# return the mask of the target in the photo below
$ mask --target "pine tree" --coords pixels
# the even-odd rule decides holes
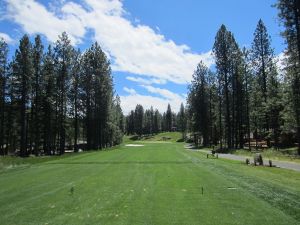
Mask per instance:
[[[217,125],[218,127],[218,95],[217,91],[216,74],[210,71],[208,71],[207,83],[208,87],[208,92],[209,98],[208,96],[209,113],[208,120],[209,118],[208,124],[209,122],[209,143],[215,145],[217,145],[217,143],[219,139]]]
[[[23,158],[28,155],[27,149],[28,141],[28,111],[27,113],[29,103],[31,90],[32,86],[32,75],[34,70],[32,60],[32,46],[28,36],[24,35],[20,41],[19,49],[16,50],[14,70],[14,75],[16,75],[17,82],[16,85],[17,85],[16,90],[18,94],[20,101],[19,109],[20,115],[20,154]]]
[[[233,148],[232,137],[232,129],[231,125],[232,123],[230,110],[231,112],[230,91],[230,86],[232,77],[231,68],[232,64],[231,57],[232,51],[233,37],[231,33],[226,29],[225,25],[222,25],[218,32],[216,36],[214,45],[213,50],[215,56],[216,62],[217,73],[218,73],[220,95],[220,114],[222,113],[222,103],[224,104],[225,110],[225,138],[227,141],[227,148]],[[221,129],[221,118],[220,120],[220,131]]]
[[[3,155],[5,154],[4,145],[5,128],[5,124],[6,116],[5,118],[6,102],[6,95],[7,75],[7,62],[8,46],[6,42],[1,38],[0,39],[0,154]]]
[[[123,118],[124,118],[120,104],[120,99],[118,95],[114,98],[113,102],[110,115],[109,122],[107,123],[109,123],[108,127],[109,127],[111,136],[110,145],[112,146],[120,144],[122,141],[123,136],[124,124]]]
[[[41,78],[42,63],[43,51],[43,47],[42,43],[41,38],[38,34],[35,39],[35,41],[32,52],[34,75],[34,77],[32,91],[31,117],[31,142],[34,141],[34,151],[35,155],[38,155],[41,139],[41,135],[40,137],[41,132],[40,127],[41,129],[41,119],[42,121],[41,112]]]
[[[57,96],[56,76],[55,71],[55,57],[51,45],[49,45],[47,52],[43,58],[42,76],[43,78],[42,105],[43,127],[42,125],[43,131],[43,147],[45,154],[49,155],[53,154],[56,148],[55,144],[55,139],[57,132],[57,118],[56,114]]]
[[[172,131],[172,125],[173,127],[172,120],[172,112],[170,104],[168,104],[166,114],[166,131],[170,131],[168,132]]]
[[[59,143],[59,148],[60,154],[64,154],[65,150],[66,136],[66,126],[67,104],[67,94],[69,90],[70,86],[71,67],[72,59],[74,54],[74,50],[68,37],[65,31],[59,38],[54,47],[56,60],[55,64],[56,66],[56,71],[58,75],[57,79],[58,91],[58,115],[59,131],[58,135]]]
[[[209,107],[208,102],[209,98],[207,82],[208,74],[208,68],[204,65],[202,61],[198,65],[196,70],[194,73],[192,82],[189,88],[188,104],[192,114],[192,128],[194,133],[200,132],[203,140],[203,146],[207,146],[209,143]],[[195,143],[198,144],[198,137]]]
[[[140,136],[143,134],[144,120],[144,110],[143,106],[138,104],[135,109],[134,118],[134,125],[135,133]]]
[[[85,123],[85,130],[87,146],[85,147],[88,149],[92,149],[93,129],[93,112],[92,108],[94,104],[93,103],[93,97],[94,93],[92,87],[93,87],[93,83],[95,78],[92,69],[91,63],[91,59],[93,56],[92,51],[93,50],[89,49],[83,54],[81,63],[82,69],[82,88],[83,92],[82,96],[83,106],[84,110],[83,111],[85,118],[84,117]]]
[[[271,73],[274,60],[274,55],[273,50],[271,47],[271,42],[270,37],[267,32],[267,30],[262,20],[259,20],[256,29],[254,33],[254,39],[252,44],[251,53],[251,57],[253,72],[257,81],[256,89],[255,92],[261,92],[262,99],[261,102],[257,102],[257,109],[255,107],[251,109],[255,111],[262,109],[262,111],[257,112],[265,115],[261,115],[266,118],[262,120],[262,124],[259,124],[265,133],[267,133],[269,129],[269,115],[266,110],[265,106],[268,100],[267,98],[268,94],[268,76],[270,76],[270,71]]]
[[[252,75],[250,69],[250,68],[248,65],[250,60],[249,57],[249,51],[245,48],[244,47],[242,51],[243,55],[243,63],[244,77],[244,81],[245,97],[244,95],[245,101],[245,118],[246,122],[245,127],[246,128],[245,131],[247,133],[248,145],[249,150],[251,150],[251,142],[250,137],[251,133],[250,122],[250,95],[251,89]]]
[[[161,127],[162,116],[158,110],[156,109],[154,113],[153,126],[153,132],[157,134],[158,133],[160,132],[162,128]]]
[[[127,133],[126,131],[127,134],[132,134],[130,135],[134,134],[135,130],[134,125],[135,121],[134,116],[135,114],[133,110],[131,110],[129,114],[126,118],[126,129]]]
[[[280,130],[281,112],[283,110],[282,101],[281,99],[283,94],[282,95],[281,86],[278,80],[277,68],[274,66],[270,72],[270,74],[268,78],[268,86],[266,110],[269,116],[269,123],[271,131],[270,135],[269,135],[271,140],[274,140],[274,143],[275,147],[278,147],[279,143]]]
[[[79,127],[79,123],[80,103],[80,78],[81,73],[80,69],[80,50],[77,50],[74,54],[72,65],[71,74],[71,85],[70,96],[72,108],[72,112],[74,119],[74,151],[78,153],[78,145]]]
[[[285,28],[284,32],[282,34],[286,41],[288,46],[287,50],[288,60],[287,72],[288,71],[292,92],[292,97],[294,113],[296,120],[297,130],[298,153],[300,156],[300,0],[278,0],[278,2],[276,5],[279,11],[279,17],[281,21]]]
[[[186,134],[187,122],[187,118],[185,109],[183,103],[181,103],[180,109],[178,115],[177,114],[178,122],[178,129],[182,134],[182,138],[185,139]]]

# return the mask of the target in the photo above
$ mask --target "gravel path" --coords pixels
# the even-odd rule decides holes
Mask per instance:
[[[293,170],[300,172],[300,164],[298,163],[289,162],[274,160],[272,160],[272,165],[278,167]],[[245,162],[246,158],[249,158],[251,163],[254,163],[253,158],[254,157],[236,155],[230,154],[226,154],[218,153],[218,157],[228,159],[241,161]],[[194,149],[192,145],[186,145],[185,148],[190,150],[193,151],[197,151],[202,152],[207,154],[211,154],[211,151],[209,150],[204,150]],[[267,158],[263,158],[264,162],[264,165],[268,166],[269,164],[269,159]]]

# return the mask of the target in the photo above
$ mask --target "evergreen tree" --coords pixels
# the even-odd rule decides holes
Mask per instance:
[[[207,82],[208,74],[208,68],[204,65],[202,61],[198,65],[196,70],[194,73],[192,82],[189,88],[188,104],[191,112],[192,128],[194,133],[200,132],[203,140],[203,146],[207,146],[209,143],[209,109],[208,100],[209,98]],[[195,143],[198,144],[198,137]]]
[[[122,110],[120,104],[120,99],[118,95],[114,98],[113,102],[112,107],[110,111],[109,118],[108,126],[110,130],[110,146],[112,146],[120,144],[122,142],[124,126],[123,115]]]
[[[34,151],[35,155],[38,155],[40,145],[41,141],[41,129],[40,131],[42,121],[41,110],[42,112],[41,91],[41,85],[42,87],[41,80],[42,61],[43,53],[43,47],[42,43],[41,38],[38,34],[35,39],[35,41],[32,52],[34,75],[34,77],[32,91],[31,117],[31,140],[30,142],[34,141]]]
[[[5,41],[1,38],[0,39],[0,154],[3,155],[5,154],[4,145],[5,128],[5,124],[6,116],[5,118],[6,102],[6,95],[7,75],[7,62],[8,46]]]
[[[20,125],[20,154],[23,158],[28,155],[27,149],[28,141],[28,108],[30,99],[30,95],[32,86],[32,75],[34,70],[32,60],[32,46],[28,36],[24,35],[20,41],[19,49],[16,50],[15,58],[15,62],[13,68],[13,72],[16,77],[15,89],[17,93],[17,98],[19,99]]]
[[[279,11],[279,17],[285,29],[282,34],[285,39],[288,46],[287,49],[288,61],[287,70],[289,82],[291,84],[292,96],[291,94],[293,105],[294,115],[296,122],[298,149],[298,153],[300,156],[300,0],[278,0],[278,2],[276,5]]]
[[[259,20],[256,29],[254,33],[254,39],[252,45],[251,52],[251,56],[253,72],[257,81],[256,89],[255,92],[261,92],[262,99],[261,102],[257,102],[258,106],[251,109],[258,112],[255,113],[261,113],[265,119],[261,120],[262,124],[259,124],[263,129],[266,134],[269,128],[269,115],[265,108],[268,100],[267,98],[268,94],[268,78],[272,71],[272,67],[274,63],[274,55],[273,50],[271,47],[271,41],[266,28],[262,20]],[[256,111],[260,109],[264,111]]]
[[[143,134],[144,120],[144,110],[143,106],[138,104],[135,109],[134,118],[134,125],[135,133],[140,136]]]
[[[231,125],[232,123],[231,110],[232,104],[231,106],[230,95],[231,87],[232,73],[231,69],[233,64],[231,60],[232,60],[233,49],[232,48],[234,45],[234,39],[231,32],[227,31],[225,25],[222,25],[218,32],[216,36],[214,45],[213,50],[215,56],[216,62],[217,73],[218,73],[220,97],[220,115],[222,112],[222,104],[224,104],[225,112],[225,137],[227,144],[228,149],[233,147],[232,138],[232,129]],[[221,129],[221,123],[222,123],[220,118],[220,131]],[[220,117],[221,119],[221,114]]]
[[[158,110],[156,109],[154,113],[153,126],[153,132],[157,134],[158,133],[160,132],[162,128],[161,127],[162,116]]]
[[[57,104],[58,108],[58,122],[59,126],[58,133],[59,148],[60,154],[64,154],[65,149],[66,137],[66,129],[67,123],[66,125],[67,105],[67,94],[69,90],[70,86],[70,82],[72,63],[72,59],[74,54],[74,50],[68,37],[66,33],[67,32],[63,32],[61,36],[59,36],[59,40],[56,42],[54,50],[55,50],[55,57],[56,73],[58,74],[57,81],[58,91],[57,89],[58,100]]]
[[[26,35],[20,40],[20,45],[10,63],[7,63],[7,46],[4,41],[0,39],[0,155],[20,150],[20,155],[24,157],[32,153],[37,154],[63,154],[67,145],[69,149],[74,148],[75,152],[79,150],[79,146],[86,141],[87,149],[99,149],[112,146],[121,143],[124,131],[124,118],[120,104],[120,98],[114,95],[112,75],[109,60],[96,42],[84,54],[74,50],[65,31],[55,44],[54,51],[50,44],[45,54],[40,35],[36,36],[33,47]],[[151,128],[153,125],[153,108],[150,112]]]
[[[42,76],[43,78],[43,89],[42,94],[43,98],[42,102],[43,130],[43,147],[45,154],[49,155],[53,154],[56,147],[55,136],[56,138],[58,124],[56,110],[57,109],[56,105],[58,104],[57,99],[57,88],[56,84],[55,63],[55,57],[51,45],[49,45],[47,52],[43,58]]]
[[[173,127],[172,120],[172,112],[170,104],[168,104],[167,110],[165,115],[166,125],[166,131],[170,131],[168,132],[172,131],[172,125]]]
[[[135,113],[132,109],[129,114],[126,118],[126,128],[127,134],[134,134],[135,130],[134,125],[135,121],[134,117]]]
[[[271,140],[274,140],[274,144],[277,148],[278,147],[279,141],[280,131],[281,111],[283,110],[282,101],[281,99],[283,94],[282,93],[280,84],[277,77],[278,76],[276,67],[274,66],[272,69],[268,78],[268,86],[267,99],[266,110],[269,116],[269,123],[271,131],[269,135]]]
[[[180,109],[178,115],[177,114],[178,120],[178,129],[182,134],[182,138],[185,139],[187,124],[187,118],[185,109],[183,103],[181,103]]]
[[[112,123],[113,117],[113,112],[115,109],[113,95],[113,83],[109,61],[97,43],[94,43],[91,48],[87,50],[83,56],[82,62],[83,66],[82,70],[83,74],[82,86],[83,90],[83,100],[85,109],[85,113],[87,146],[88,149],[101,149],[113,145],[114,141],[111,135],[117,127]]]
[[[245,118],[246,122],[245,127],[245,133],[247,133],[248,147],[250,151],[251,149],[251,142],[250,137],[251,133],[250,122],[250,98],[251,88],[252,76],[251,71],[249,65],[248,65],[250,60],[249,57],[249,51],[245,48],[244,47],[242,51],[243,55],[243,59],[244,81],[245,97],[244,95],[245,101]]]
[[[78,150],[78,145],[79,127],[79,123],[80,103],[80,90],[81,92],[80,85],[81,72],[80,69],[80,50],[77,50],[74,54],[72,65],[71,74],[71,84],[70,97],[72,109],[72,113],[74,118],[74,151],[77,152]]]

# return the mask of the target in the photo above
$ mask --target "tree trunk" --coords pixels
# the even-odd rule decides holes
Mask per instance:
[[[298,54],[298,68],[297,68],[295,76],[296,76],[296,83],[299,84],[300,82],[300,59],[300,26],[299,22],[300,16],[299,1],[295,0],[294,1],[294,12],[296,31],[297,46]],[[299,104],[295,105],[296,109],[297,123],[297,129],[298,153],[300,156],[300,120],[299,116],[300,110],[300,101],[298,98],[300,97],[300,87],[298,86],[295,88],[299,89],[295,92],[299,95],[294,96],[298,99],[296,101]]]
[[[0,154],[3,155],[5,154],[4,147],[4,125],[5,117],[4,119],[5,107],[5,78],[4,76],[1,78],[0,79],[2,79],[1,85],[2,83],[1,90],[2,94],[1,99],[1,105],[0,112],[1,110],[0,120],[1,118],[0,123]]]
[[[21,102],[21,131],[20,148],[20,153],[21,157],[25,157],[27,155],[27,151],[26,134],[26,99],[26,89],[24,83],[24,77],[23,80],[23,86]]]

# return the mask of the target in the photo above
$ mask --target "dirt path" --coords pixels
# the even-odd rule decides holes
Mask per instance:
[[[291,162],[280,161],[276,160],[272,160],[272,164],[277,167],[293,170],[300,172],[300,164]],[[249,158],[251,163],[254,163],[253,158],[254,157],[236,155],[230,154],[226,154],[218,153],[218,157],[228,159],[241,161],[245,162],[246,158]],[[185,148],[192,151],[197,151],[202,152],[207,154],[211,154],[211,151],[209,150],[204,150],[194,149],[192,145],[186,145]],[[264,158],[264,165],[268,166],[269,164],[269,160],[268,158]]]

